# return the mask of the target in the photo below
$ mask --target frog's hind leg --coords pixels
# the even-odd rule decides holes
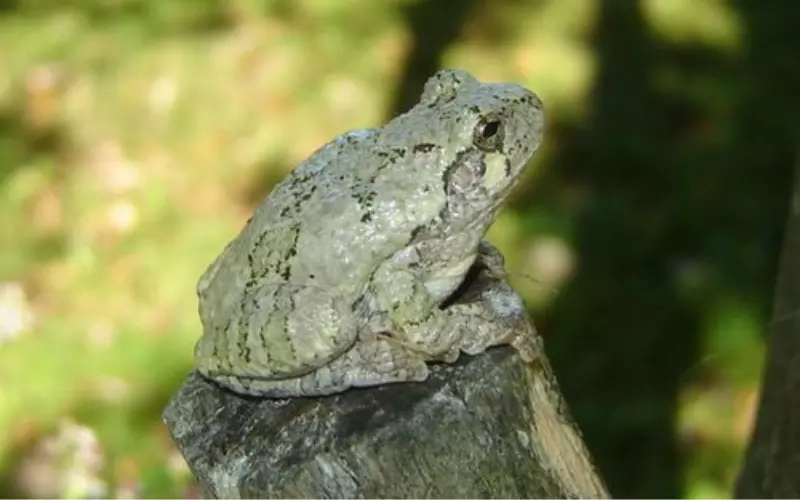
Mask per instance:
[[[352,387],[364,387],[399,382],[423,381],[429,376],[429,370],[422,355],[394,341],[390,338],[377,337],[372,339],[359,341],[353,348],[331,365],[331,370],[338,370],[344,373]]]
[[[238,393],[273,398],[307,396],[320,396],[342,392],[353,387],[367,387],[399,382],[422,381],[428,377],[429,370],[422,357],[389,339],[376,338],[357,342],[352,348],[330,363],[300,377],[274,380],[253,378],[215,377],[217,383]]]

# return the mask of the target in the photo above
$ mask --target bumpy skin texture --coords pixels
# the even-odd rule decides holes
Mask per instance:
[[[497,343],[525,344],[505,336],[502,326],[474,318],[497,316],[514,292],[494,294],[505,298],[448,307],[446,301],[462,282],[477,259],[499,276],[502,272],[502,256],[481,240],[505,199],[541,142],[544,120],[541,101],[534,93],[513,84],[483,84],[462,70],[442,70],[427,82],[419,103],[408,112],[375,129],[348,132],[317,150],[269,193],[242,230],[205,272],[198,283],[199,310],[204,332],[194,351],[199,373],[241,394],[275,397],[331,394],[352,387],[426,379],[428,371],[425,361],[454,361],[462,351],[473,355]]]

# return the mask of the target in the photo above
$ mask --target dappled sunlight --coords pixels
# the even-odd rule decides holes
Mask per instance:
[[[741,48],[742,36],[742,26],[732,6],[724,0],[709,0],[699,3],[689,0],[642,0],[642,6],[648,21],[655,33],[668,42],[689,44],[698,43],[712,46],[727,51],[733,51]]]

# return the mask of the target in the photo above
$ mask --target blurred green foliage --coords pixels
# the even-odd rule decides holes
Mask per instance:
[[[752,418],[799,121],[800,55],[799,4],[793,0],[532,0],[454,1],[219,0],[206,2],[122,0],[4,0],[0,8],[0,494],[30,496],[196,496],[189,474],[159,421],[160,410],[191,366],[191,348],[199,333],[194,286],[197,278],[277,180],[318,146],[343,131],[378,124],[414,102],[426,77],[441,66],[463,67],[483,79],[516,81],[538,91],[549,111],[548,137],[533,170],[489,234],[506,254],[517,287],[528,300],[569,403],[613,495],[624,497],[728,497]]]

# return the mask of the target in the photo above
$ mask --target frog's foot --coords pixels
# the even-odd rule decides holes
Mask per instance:
[[[352,387],[366,387],[400,382],[425,381],[430,371],[422,358],[398,344],[381,338],[357,342],[352,348],[330,363],[300,377],[274,380],[250,378],[216,376],[214,380],[221,385],[241,394],[274,398],[329,395],[342,392]]]
[[[526,362],[530,363],[537,359],[540,353],[543,349],[541,345],[541,339],[531,324],[525,320],[524,325],[520,325],[517,330],[512,330],[513,334],[509,340],[505,340],[501,343],[507,343],[516,349],[522,359]]]
[[[539,337],[527,314],[523,300],[504,280],[492,280],[485,283],[479,299],[475,302],[463,305],[457,304],[449,308],[448,312],[457,319],[456,322],[461,325],[461,334],[459,338],[459,350],[470,355],[480,353],[493,346],[507,344],[515,348],[524,361],[530,362],[534,360],[541,349]]]
[[[460,351],[470,355],[478,354],[493,346],[502,345],[510,345],[516,350],[524,361],[529,362],[535,360],[540,349],[539,338],[533,327],[526,318],[515,321],[504,321],[497,318],[489,319],[485,316],[479,315],[472,318],[469,322],[469,327],[464,329],[460,339],[459,347]]]

